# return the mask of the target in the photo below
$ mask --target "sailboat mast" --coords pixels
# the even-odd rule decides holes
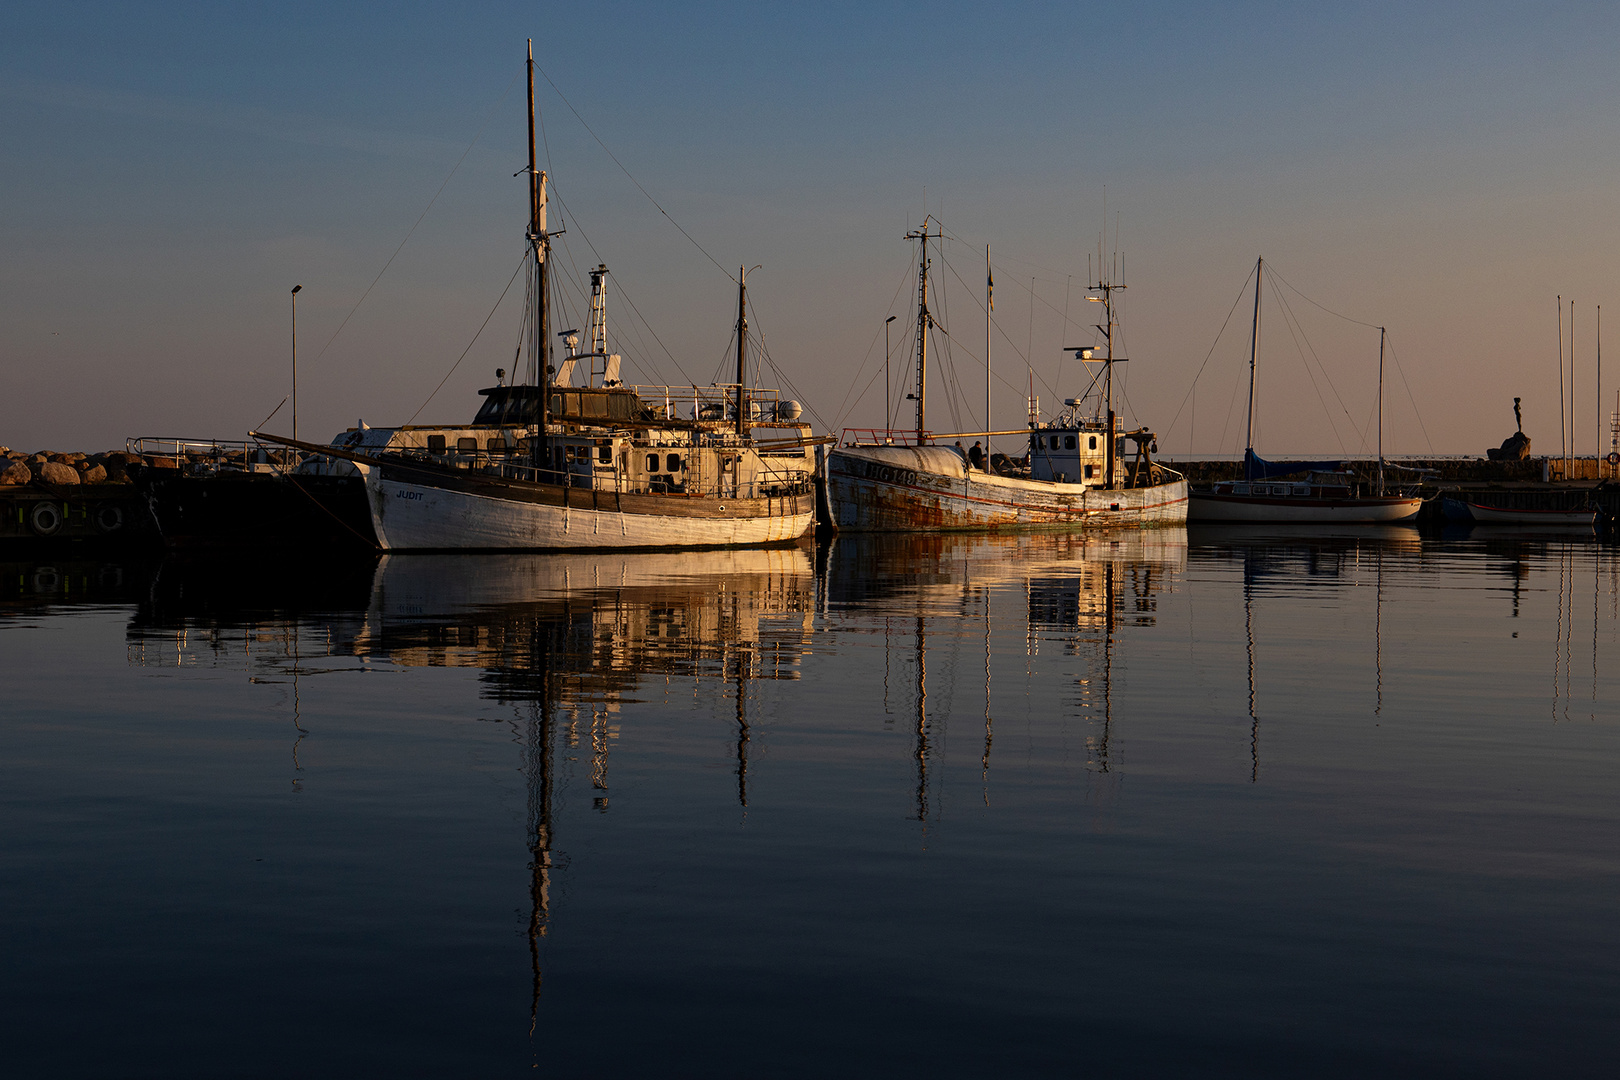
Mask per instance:
[[[925,436],[925,412],[927,361],[927,333],[931,320],[927,305],[928,264],[927,247],[929,218],[926,217],[919,231],[906,234],[905,239],[916,239],[919,243],[919,283],[917,325],[917,366],[915,390],[916,402],[916,439],[920,446]]]
[[[995,428],[995,424],[990,423],[990,313],[996,309],[995,274],[991,274],[990,265],[990,244],[985,244],[985,432]],[[985,436],[985,463],[990,463],[990,436]]]
[[[1255,374],[1257,350],[1260,333],[1260,314],[1261,280],[1263,269],[1263,258],[1258,258],[1256,270],[1256,282],[1251,339],[1251,349],[1246,446],[1247,455],[1253,456],[1253,429]]]
[[[1385,493],[1385,482],[1384,455],[1382,443],[1382,417],[1385,341],[1386,332],[1384,327],[1380,327],[1380,344],[1378,394],[1378,453],[1379,457],[1377,483],[1378,494],[1381,498]]]
[[[739,286],[737,333],[737,415],[736,432],[739,438],[746,438],[747,432],[745,390],[747,370],[746,365],[746,344],[747,336],[745,267],[740,267],[738,282]]]
[[[549,462],[547,438],[551,373],[549,362],[548,238],[547,233],[545,175],[537,169],[533,48],[529,38],[527,62],[529,125],[528,138],[531,215],[528,234],[533,260],[534,317],[531,322],[531,345],[536,385],[542,388],[539,416],[539,438],[534,445],[537,454]]]
[[[1105,446],[1105,489],[1115,488],[1115,474],[1119,453],[1119,439],[1115,436],[1116,420],[1112,397],[1113,349],[1113,337],[1114,321],[1112,311],[1112,292],[1126,288],[1124,284],[1115,284],[1111,278],[1103,276],[1101,268],[1102,264],[1099,254],[1098,282],[1088,287],[1089,291],[1100,292],[1101,296],[1090,297],[1089,301],[1103,303],[1105,319],[1103,324],[1094,324],[1096,329],[1105,335],[1107,355],[1104,359],[1104,387],[1106,435]]]

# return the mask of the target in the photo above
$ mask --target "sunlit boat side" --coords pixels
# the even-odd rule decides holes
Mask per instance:
[[[916,425],[914,431],[846,431],[841,445],[827,456],[827,486],[833,523],[843,531],[1062,529],[1176,525],[1187,521],[1189,489],[1182,475],[1152,460],[1157,437],[1145,428],[1127,432],[1113,408],[1112,367],[1124,357],[1114,357],[1113,291],[1124,288],[1105,279],[1090,287],[1104,308],[1108,355],[1094,358],[1092,348],[1074,348],[1078,360],[1100,362],[1103,366],[1087,397],[1066,399],[1064,411],[1050,421],[1040,420],[1036,399],[1030,398],[1027,430],[966,433],[960,437],[1017,435],[1027,439],[1028,455],[1021,463],[956,446],[935,446],[936,439],[956,439],[955,435],[935,436],[925,427],[929,329],[935,325],[927,303],[929,291],[929,223],[906,237],[919,241],[917,320]],[[1135,445],[1133,460],[1127,462],[1126,441]]]

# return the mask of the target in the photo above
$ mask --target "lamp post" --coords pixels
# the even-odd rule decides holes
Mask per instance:
[[[293,407],[292,418],[292,437],[296,441],[298,436],[297,421],[297,393],[296,370],[296,296],[302,289],[302,285],[296,285],[291,289],[292,319],[292,401]]]
[[[896,320],[897,316],[890,315],[885,322],[885,415],[885,438],[887,438],[887,431],[892,423],[892,408],[890,402],[891,387],[889,370],[890,360],[890,331],[889,324]]]

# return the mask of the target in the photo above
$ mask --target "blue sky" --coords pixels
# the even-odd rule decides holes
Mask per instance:
[[[1378,332],[1325,314],[1302,297],[1391,333],[1385,442],[1394,453],[1479,453],[1512,432],[1511,397],[1521,395],[1538,452],[1559,446],[1556,295],[1576,300],[1577,449],[1595,446],[1594,309],[1612,301],[1620,118],[1612,9],[1577,5],[705,5],[10,5],[0,15],[0,369],[0,441],[15,448],[108,448],[138,434],[240,437],[288,392],[288,290],[299,283],[300,432],[325,439],[357,419],[394,424],[415,414],[465,350],[466,357],[420,418],[463,420],[514,348],[518,314],[511,295],[474,341],[523,252],[523,43],[613,154],[700,246],[683,237],[611,159],[542,77],[539,88],[550,168],[563,204],[559,265],[571,275],[602,259],[611,267],[610,326],[638,381],[709,381],[719,376],[733,316],[734,285],[717,266],[760,265],[749,290],[772,357],[827,425],[882,424],[882,319],[906,325],[911,251],[900,235],[933,211],[955,238],[943,252],[951,346],[933,390],[955,375],[968,400],[929,399],[936,426],[982,423],[982,245],[990,243],[997,274],[995,425],[1018,426],[1031,370],[1044,406],[1081,388],[1059,354],[1103,226],[1126,258],[1127,419],[1154,427],[1171,454],[1240,452],[1248,330],[1242,317],[1216,337],[1259,254],[1290,284],[1300,338],[1267,306],[1257,440],[1263,452],[1356,452],[1368,443]],[[411,238],[359,308],[354,307],[408,232]],[[1619,337],[1605,394],[1620,386]]]

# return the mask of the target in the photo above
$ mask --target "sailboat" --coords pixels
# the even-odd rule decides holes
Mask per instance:
[[[1358,524],[1402,521],[1417,516],[1423,501],[1419,497],[1386,492],[1385,463],[1382,451],[1382,387],[1384,332],[1380,327],[1379,388],[1379,456],[1375,491],[1363,492],[1357,477],[1340,469],[1341,461],[1270,462],[1256,456],[1253,445],[1255,372],[1261,323],[1260,300],[1264,261],[1257,260],[1251,346],[1247,438],[1244,480],[1217,482],[1210,491],[1192,491],[1189,519],[1194,522],[1280,522]],[[1304,472],[1304,481],[1280,479]]]
[[[481,391],[486,400],[469,427],[354,428],[325,446],[254,433],[259,437],[350,464],[363,476],[376,543],[384,550],[548,550],[758,546],[796,542],[815,527],[814,440],[797,403],[748,385],[746,273],[739,273],[735,384],[685,388],[627,386],[620,380],[621,356],[608,350],[605,265],[591,272],[590,341],[582,351],[577,331],[560,332],[569,351],[555,370],[550,364],[551,235],[547,227],[547,175],[535,167],[534,64],[531,41],[528,54],[530,219],[527,231],[531,305],[525,316],[531,383],[498,385]]]
[[[958,447],[936,443],[956,436],[931,434],[926,425],[928,331],[936,324],[928,306],[929,268],[928,243],[942,234],[930,231],[931,217],[922,226],[904,238],[917,241],[919,250],[914,431],[845,431],[842,444],[827,455],[827,487],[834,523],[839,529],[855,531],[982,530],[1178,525],[1188,518],[1188,486],[1182,475],[1152,460],[1157,438],[1148,428],[1126,431],[1113,406],[1113,364],[1126,358],[1114,356],[1113,292],[1125,288],[1102,277],[1090,290],[1104,307],[1108,355],[1098,359],[1091,348],[1074,349],[1078,359],[1103,362],[1098,392],[1065,401],[1065,409],[1051,421],[1041,421],[1032,397],[1027,430],[966,433],[962,436],[1021,435],[1028,439],[1027,465],[997,465],[992,458],[973,459]],[[1126,441],[1135,448],[1127,461]]]

